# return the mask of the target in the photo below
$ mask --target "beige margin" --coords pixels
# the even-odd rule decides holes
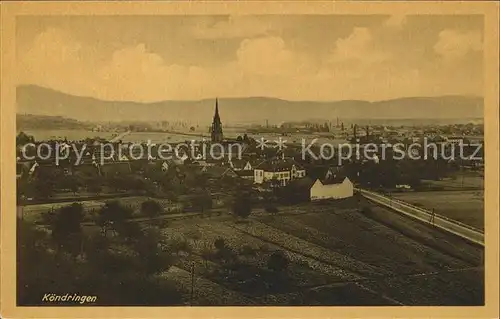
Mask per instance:
[[[88,318],[128,317],[189,318],[196,317],[219,318],[290,318],[323,318],[327,317],[356,318],[374,317],[383,318],[498,318],[499,282],[499,111],[499,12],[499,4],[495,2],[435,2],[431,1],[419,2],[337,2],[313,1],[308,3],[301,1],[241,1],[237,2],[209,1],[209,3],[180,1],[176,2],[139,1],[135,2],[46,2],[1,2],[1,140],[0,184],[1,196],[1,237],[0,316],[7,318]],[[15,17],[19,15],[156,15],[161,14],[179,15],[188,14],[398,14],[481,14],[485,16],[485,44],[484,75],[486,162],[485,194],[486,278],[486,306],[482,307],[268,307],[174,307],[170,308],[148,307],[84,307],[72,308],[42,307],[16,307],[15,296],[16,261],[15,256],[15,157],[14,153],[15,121],[15,86],[11,76],[15,71]]]

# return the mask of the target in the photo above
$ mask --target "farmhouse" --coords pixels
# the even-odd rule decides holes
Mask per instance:
[[[353,196],[354,192],[353,184],[347,177],[343,176],[335,176],[331,178],[326,180],[316,179],[316,180],[310,189],[310,197],[311,201],[319,200],[324,199],[339,199],[351,197]]]
[[[306,176],[306,172],[304,168],[298,163],[293,159],[275,159],[271,160],[265,161],[259,165],[254,169],[254,183],[258,184],[262,184],[269,181],[276,181],[276,186],[286,186],[292,180],[304,177]]]

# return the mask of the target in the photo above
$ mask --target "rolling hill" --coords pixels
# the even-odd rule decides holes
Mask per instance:
[[[412,97],[373,102],[356,100],[334,101],[289,101],[275,98],[261,97],[231,98],[219,98],[219,105],[220,112],[223,123],[262,123],[267,120],[271,123],[317,119],[333,119],[337,117],[344,119],[424,119],[435,120],[483,118],[483,98],[472,96],[441,96],[439,97]],[[120,101],[105,101],[89,97],[76,96],[37,86],[29,85],[17,86],[16,94],[17,102],[17,113],[24,114],[59,116],[76,119],[83,121],[156,121],[167,120],[172,121],[179,120],[204,123],[210,122],[214,111],[215,99],[174,101],[172,100],[147,103]]]

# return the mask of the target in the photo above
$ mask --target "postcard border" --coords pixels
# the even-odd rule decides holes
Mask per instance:
[[[392,2],[373,2],[285,1],[267,2],[263,1],[231,2],[212,1],[206,2],[157,2],[151,1],[129,2],[47,2],[42,3],[32,2],[4,2],[1,6],[1,117],[1,153],[0,180],[1,230],[0,234],[1,264],[0,284],[1,289],[0,314],[8,318],[56,318],[121,317],[204,317],[231,318],[237,316],[241,318],[280,318],[291,317],[312,318],[335,317],[347,318],[360,317],[414,317],[493,318],[498,316],[499,278],[498,274],[499,228],[498,204],[499,192],[499,107],[498,92],[499,48],[498,3],[492,2]],[[76,307],[16,307],[15,278],[16,271],[15,248],[15,188],[15,84],[9,75],[15,73],[15,17],[21,15],[131,15],[232,14],[406,14],[481,14],[485,15],[484,81],[486,161],[485,174],[485,261],[486,305],[482,307],[289,307],[244,307],[244,311],[239,307]]]

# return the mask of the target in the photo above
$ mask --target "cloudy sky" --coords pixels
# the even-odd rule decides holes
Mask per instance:
[[[109,100],[151,101],[224,97],[264,96],[295,100],[341,100],[345,99],[378,100],[412,96],[463,95],[482,95],[483,35],[483,20],[481,16],[348,16],[344,15],[300,16],[274,16],[76,16],[71,17],[45,16],[27,16],[18,18],[16,31],[18,84],[34,84],[55,89],[67,93]]]

